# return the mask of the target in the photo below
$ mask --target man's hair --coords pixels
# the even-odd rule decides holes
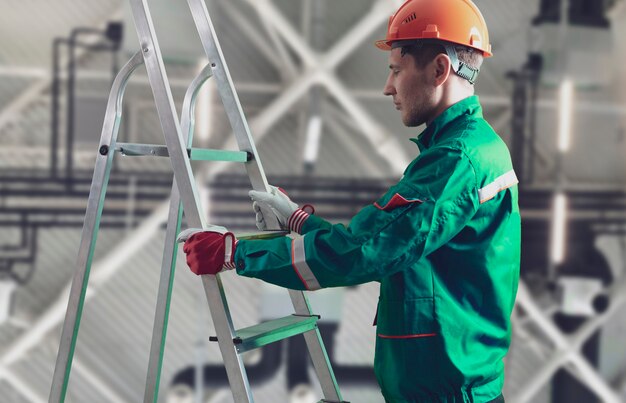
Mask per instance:
[[[441,43],[431,42],[416,42],[416,44],[403,46],[401,48],[401,56],[408,54],[414,58],[416,64],[419,68],[423,68],[435,58],[440,53],[446,54],[445,48]],[[480,69],[484,58],[481,52],[469,47],[460,45],[453,45],[457,53],[458,59],[466,65],[475,69]]]

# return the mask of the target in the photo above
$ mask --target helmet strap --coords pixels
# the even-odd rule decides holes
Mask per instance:
[[[478,76],[479,70],[471,67],[459,60],[455,47],[451,45],[444,45],[444,47],[448,56],[451,60],[453,71],[459,76],[465,79],[470,82],[473,86]]]

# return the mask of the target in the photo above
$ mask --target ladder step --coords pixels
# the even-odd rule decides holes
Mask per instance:
[[[267,230],[262,232],[248,233],[236,233],[235,236],[238,240],[254,240],[271,239],[279,237],[288,235],[290,231],[280,230]]]
[[[305,316],[291,315],[285,317],[272,320],[248,327],[240,329],[236,331],[236,350],[240,353],[258,348],[268,344],[316,329],[319,316]]]
[[[187,148],[187,154],[191,160],[206,161],[249,162],[253,156],[250,152],[207,149],[195,148]],[[120,152],[126,156],[150,156],[169,157],[169,153],[167,147],[163,145],[128,143],[121,142],[116,144],[115,150]]]

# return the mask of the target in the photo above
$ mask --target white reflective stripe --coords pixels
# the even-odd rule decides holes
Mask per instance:
[[[224,234],[223,238],[225,249],[225,255],[224,259],[226,263],[230,263],[232,262],[234,257],[235,241],[235,237],[233,233],[229,232],[228,232]]]
[[[292,241],[292,265],[298,276],[303,282],[307,290],[317,290],[322,288],[316,278],[306,261],[304,242],[304,236],[296,238]]]
[[[227,231],[224,235],[225,255],[224,259],[225,261],[223,266],[223,270],[231,270],[236,268],[234,260],[234,253],[236,246],[237,241],[233,233]]]
[[[478,191],[480,203],[483,203],[493,198],[499,192],[512,186],[517,184],[518,180],[513,169],[495,179],[494,181],[482,188]]]

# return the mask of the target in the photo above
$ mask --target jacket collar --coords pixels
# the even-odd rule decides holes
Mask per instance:
[[[416,143],[420,150],[422,151],[431,147],[437,143],[443,128],[456,119],[461,116],[466,115],[472,116],[476,118],[482,118],[482,110],[478,96],[472,95],[454,104],[448,108],[433,120],[422,133],[419,134],[417,138],[411,138],[410,140]]]

